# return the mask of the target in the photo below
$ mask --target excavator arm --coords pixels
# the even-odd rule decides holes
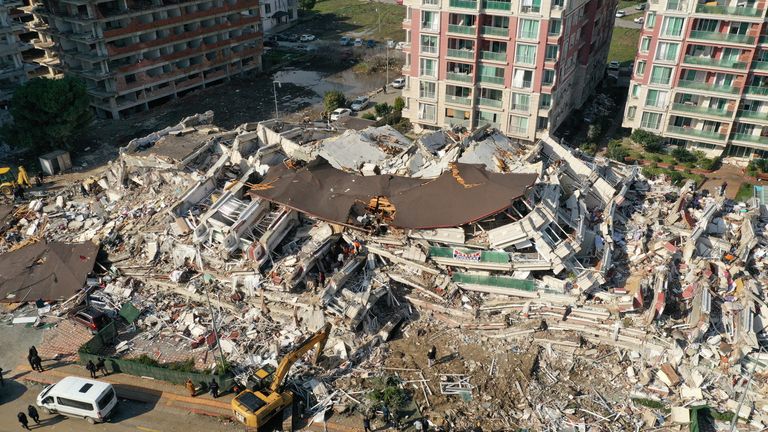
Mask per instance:
[[[284,357],[276,370],[274,378],[270,387],[271,392],[278,392],[284,380],[294,363],[305,354],[317,345],[317,350],[313,360],[313,365],[317,363],[329,337],[330,333],[332,327],[330,323],[326,323],[322,328],[304,341],[295,349]]]

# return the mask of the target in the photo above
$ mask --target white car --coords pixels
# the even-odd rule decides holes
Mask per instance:
[[[620,64],[620,62],[616,61],[611,61],[610,63],[609,61],[608,69],[611,70],[619,70]]]
[[[350,107],[353,111],[359,111],[363,110],[368,107],[369,102],[369,98],[364,96],[360,96],[353,100],[353,101]]]
[[[363,40],[360,38],[356,38],[354,41],[354,46],[357,47],[361,47],[363,44]]]
[[[645,10],[647,4],[643,3],[635,6],[635,9],[640,11]]]
[[[400,50],[404,49],[405,45],[405,42],[404,42],[400,41],[402,42],[397,42],[396,46],[395,44],[395,49]]]
[[[643,24],[644,22],[644,18],[642,17],[638,17],[633,20],[633,22],[639,24]]]
[[[337,108],[337,109],[333,111],[330,117],[331,122],[332,121],[337,121],[345,117],[349,117],[351,114],[351,110],[346,108]]]
[[[300,41],[303,42],[310,42],[315,40],[317,38],[313,35],[309,34],[302,34],[300,37]]]
[[[386,43],[387,48],[392,49],[394,49],[396,44],[395,43],[394,41],[390,39],[391,40],[387,40]]]
[[[618,10],[615,15],[617,18],[621,18],[626,16],[626,12],[622,10]]]
[[[340,45],[342,46],[346,46],[350,44],[350,38],[344,36],[340,38]]]
[[[393,88],[397,89],[401,89],[405,87],[406,80],[404,79],[406,78],[397,78],[391,84]]]

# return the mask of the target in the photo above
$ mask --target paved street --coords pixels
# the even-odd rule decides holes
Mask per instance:
[[[638,29],[642,28],[642,25],[634,22],[633,21],[636,17],[644,17],[646,10],[640,11],[634,8],[636,7],[634,6],[622,9],[626,14],[626,16],[622,18],[615,18],[615,27]]]
[[[203,431],[210,432],[240,430],[237,426],[231,423],[220,421],[216,418],[192,414],[163,405],[157,405],[121,400],[117,412],[111,422],[103,424],[91,425],[81,419],[69,419],[62,416],[48,416],[40,411],[42,422],[41,426],[32,426],[32,430],[68,432],[113,431],[164,432],[182,432]],[[19,382],[6,380],[4,387],[0,387],[0,432],[12,431],[17,432],[22,429],[16,419],[16,414],[20,411],[26,411],[27,406],[35,403],[36,396],[42,389],[42,385],[32,385],[26,386]]]

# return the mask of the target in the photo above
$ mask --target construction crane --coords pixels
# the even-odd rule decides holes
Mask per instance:
[[[0,167],[0,193],[7,196],[11,196],[13,193],[17,185],[31,187],[30,181],[24,166],[19,166],[17,170],[18,172],[15,177],[11,167]]]
[[[283,358],[277,368],[272,383],[268,388],[256,391],[246,390],[240,393],[232,400],[231,405],[235,417],[247,427],[253,427],[258,430],[266,425],[275,415],[292,406],[294,396],[292,392],[282,388],[283,381],[295,362],[314,347],[318,346],[313,361],[313,365],[317,363],[329,337],[332,325],[328,323],[300,344]]]

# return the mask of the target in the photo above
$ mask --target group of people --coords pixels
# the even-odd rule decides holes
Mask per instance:
[[[219,394],[219,386],[215,379],[212,379],[207,385],[209,391],[213,398],[218,398]],[[191,379],[187,379],[185,386],[189,392],[191,397],[195,397],[197,394],[197,389]]]
[[[19,412],[17,415],[18,420],[24,430],[30,430],[28,417],[34,421],[36,425],[40,425],[40,419],[37,409],[32,405],[28,405],[26,414],[23,412]]]
[[[96,379],[97,377],[97,372],[101,372],[106,377],[109,373],[106,367],[104,358],[99,357],[97,360],[97,363],[94,364],[90,359],[86,365],[86,370],[88,370],[91,378]]]
[[[390,410],[387,405],[383,405],[381,409],[382,416],[386,426],[394,426],[398,431],[401,427],[401,425],[398,418],[392,416]],[[427,421],[424,418],[414,420],[411,424],[416,431],[427,431],[429,426]],[[365,415],[363,419],[363,428],[364,432],[371,432],[371,422],[374,417],[375,419],[375,413],[372,415]]]

